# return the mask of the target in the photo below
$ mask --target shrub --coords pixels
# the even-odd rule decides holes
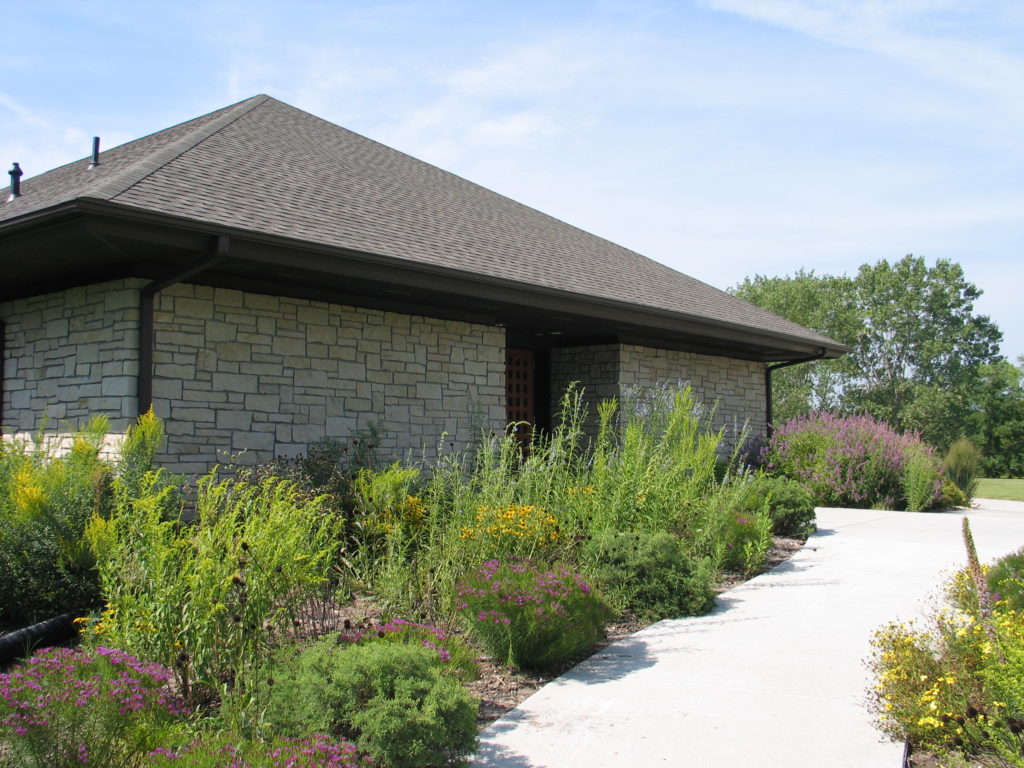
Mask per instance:
[[[943,461],[946,477],[954,483],[966,497],[968,501],[973,498],[977,488],[982,458],[979,449],[969,440],[965,438],[960,438],[950,445]]]
[[[964,535],[969,567],[953,576],[946,589],[947,604],[934,613],[924,630],[914,624],[892,623],[878,631],[872,640],[873,654],[868,665],[876,680],[869,700],[882,730],[889,735],[961,760],[978,756],[984,765],[1024,766],[1024,625],[1015,609],[989,593],[965,517]]]
[[[766,500],[761,509],[752,513],[727,509],[723,510],[724,522],[720,529],[716,558],[720,567],[726,570],[737,571],[749,576],[762,571],[772,544],[772,521]]]
[[[41,651],[7,674],[0,674],[0,755],[5,747],[19,768],[69,768],[87,763],[99,766],[137,766],[143,755],[172,738],[182,722],[185,709],[183,702],[168,689],[169,670],[143,661],[117,650],[101,647],[94,652],[57,648]]]
[[[396,643],[372,643],[339,648],[335,640],[322,640],[298,655],[279,655],[268,699],[268,716],[275,727],[292,736],[317,731],[349,738],[378,765],[397,768],[412,768],[441,765],[464,757],[475,751],[477,702],[445,669],[436,652],[426,647]]]
[[[772,522],[772,533],[781,536],[805,536],[813,529],[815,518],[815,506],[812,497],[800,483],[784,477],[776,477],[762,473],[757,473],[750,478],[743,493],[737,494],[734,508],[749,517],[754,515],[766,506]]]
[[[608,611],[580,575],[563,566],[545,567],[526,561],[501,562],[491,559],[457,586],[457,594],[462,602],[456,606],[463,614],[472,633],[497,661],[530,669],[550,669],[563,663],[591,647],[600,635]]]
[[[935,505],[941,497],[941,474],[933,456],[926,452],[909,450],[905,462],[903,487],[906,509],[913,512],[921,512]]]
[[[970,505],[970,501],[965,493],[951,481],[945,478],[942,483],[942,490],[939,504],[944,507],[950,508],[959,507],[966,507]]]
[[[340,634],[339,640],[349,643],[365,644],[372,642],[399,643],[423,646],[436,652],[440,660],[451,673],[460,679],[469,680],[477,677],[478,671],[471,648],[458,636],[450,635],[443,630],[430,624],[412,622],[401,619],[393,619],[375,626],[357,627],[346,626],[346,631]]]
[[[107,521],[94,517],[87,534],[96,556],[106,609],[85,632],[90,639],[111,643],[173,668],[180,690],[193,705],[208,703],[231,691],[240,717],[260,710],[243,699],[271,638],[297,630],[304,602],[325,583],[336,547],[338,519],[324,514],[318,501],[301,496],[291,484],[270,477],[255,485],[209,475],[199,481],[196,521],[188,524],[167,519],[168,488],[162,485],[160,473],[148,473],[141,482],[139,498],[120,506]]]
[[[354,745],[349,742],[317,734],[302,739],[279,737],[266,741],[245,739],[229,732],[203,734],[201,738],[182,748],[158,748],[151,753],[145,765],[150,768],[283,768],[370,768],[370,764],[359,756]]]
[[[588,575],[618,610],[634,612],[640,619],[653,621],[673,617],[699,615],[708,611],[714,604],[710,570],[696,563],[685,555],[678,539],[667,533],[622,533],[607,531],[593,538],[584,548],[583,557],[589,564]]]
[[[913,456],[925,456],[934,464],[933,452],[915,433],[899,434],[888,425],[869,416],[841,417],[825,412],[813,412],[784,423],[773,434],[766,455],[770,471],[799,481],[819,505],[885,508],[903,508],[906,501],[905,486],[907,462]],[[937,482],[934,488],[934,501],[938,500],[941,488]]]
[[[999,559],[988,569],[986,576],[987,585],[995,601],[1001,601],[1008,609],[1024,612],[1024,547]]]

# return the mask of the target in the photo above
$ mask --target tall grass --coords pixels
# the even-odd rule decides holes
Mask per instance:
[[[374,512],[363,519],[400,521],[409,515],[401,508],[412,499],[423,509],[415,524],[368,525],[367,532],[375,556],[359,558],[356,589],[368,591],[392,611],[452,617],[456,583],[485,560],[530,559],[579,565],[583,545],[602,530],[668,532],[683,539],[685,551],[692,556],[720,561],[731,525],[729,501],[735,489],[723,487],[715,477],[722,433],[708,430],[701,406],[686,386],[633,392],[622,404],[610,399],[599,404],[597,437],[589,437],[584,428],[588,415],[580,390],[572,386],[561,399],[556,427],[548,435],[536,432],[526,449],[511,431],[501,435],[486,435],[475,452],[443,456],[428,474],[404,470],[399,481],[396,467],[363,478],[362,507]],[[387,494],[372,490],[395,482],[397,489]]]

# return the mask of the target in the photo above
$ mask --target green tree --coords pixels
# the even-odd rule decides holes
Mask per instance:
[[[790,277],[768,277],[760,275],[747,279],[733,290],[740,298],[822,333],[839,342],[853,346],[862,332],[863,322],[848,299],[853,290],[853,282],[850,277],[818,276],[812,271],[801,270]],[[840,410],[843,390],[856,378],[856,367],[848,356],[835,360],[823,360],[781,369],[773,374],[773,414],[776,424],[812,410]]]
[[[861,266],[855,277],[818,276],[802,271],[791,277],[777,278],[754,277],[733,290],[737,295],[851,346],[853,350],[843,361],[822,361],[779,371],[776,382],[778,419],[816,408],[828,408],[845,412],[866,411],[900,429],[918,429],[926,441],[944,449],[956,438],[972,433],[972,421],[977,410],[982,365],[996,363],[1002,334],[987,316],[973,314],[973,304],[982,292],[966,279],[960,265],[941,259],[929,268],[923,258],[910,255],[893,264],[885,260]]]
[[[984,475],[990,477],[1024,477],[1024,355],[1016,366],[1005,360],[982,366],[976,407],[974,415],[975,427],[972,437],[982,452]]]

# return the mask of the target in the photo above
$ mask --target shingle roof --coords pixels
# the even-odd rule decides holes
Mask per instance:
[[[440,169],[267,96],[261,95],[104,152],[99,167],[88,171],[88,158],[23,181],[23,197],[0,205],[0,221],[17,218],[74,199],[93,198],[203,222],[474,274],[541,288],[634,305],[638,307],[786,336],[839,351],[843,348],[825,337],[661,264]]]

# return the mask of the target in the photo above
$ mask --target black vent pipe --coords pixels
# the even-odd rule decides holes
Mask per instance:
[[[100,165],[99,155],[100,137],[93,137],[92,154],[92,159],[87,169],[92,169]]]
[[[20,182],[23,172],[18,162],[13,162],[13,168],[7,172],[11,177],[11,191],[7,201],[13,200],[21,196],[20,186]]]
[[[773,427],[772,380],[772,372],[779,369],[803,363],[825,358],[827,354],[827,349],[823,347],[816,354],[771,365],[766,367],[765,374],[766,416],[766,437],[772,437]]]

